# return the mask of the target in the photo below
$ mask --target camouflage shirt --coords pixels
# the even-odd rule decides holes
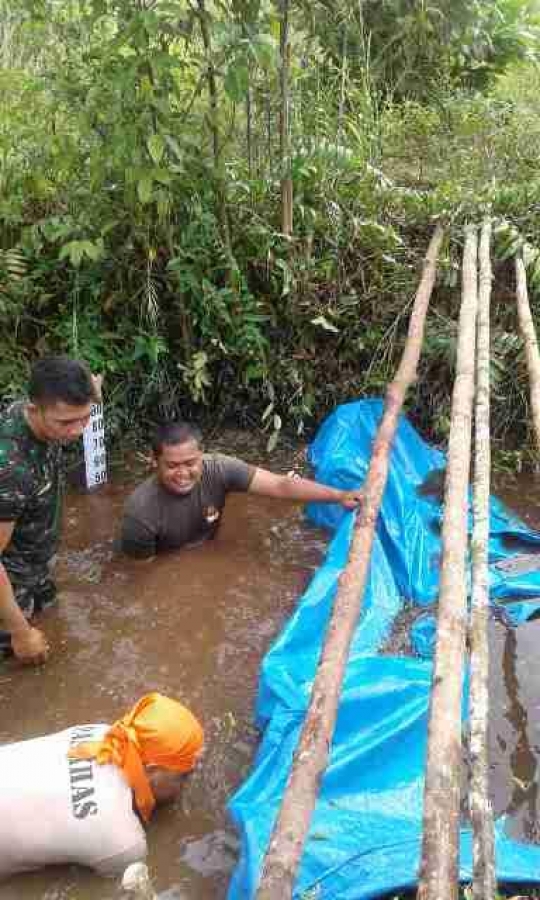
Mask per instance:
[[[15,589],[37,585],[48,577],[48,564],[56,551],[58,542],[61,513],[62,485],[61,466],[61,448],[59,444],[40,441],[34,435],[24,417],[24,403],[15,403],[0,416],[0,521],[15,523],[10,543],[2,553],[1,558]]]

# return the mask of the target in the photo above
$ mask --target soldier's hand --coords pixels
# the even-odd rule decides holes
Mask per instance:
[[[45,662],[48,657],[51,649],[43,632],[36,628],[29,626],[21,632],[17,632],[11,635],[11,642],[14,655],[20,661],[25,664],[39,664]]]

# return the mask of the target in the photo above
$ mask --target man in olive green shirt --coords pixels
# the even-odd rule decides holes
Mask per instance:
[[[156,473],[136,488],[126,503],[122,523],[120,541],[121,549],[130,556],[148,558],[159,552],[196,544],[214,535],[219,525],[228,492],[247,492],[259,495],[303,502],[333,502],[352,510],[361,502],[361,490],[345,491],[302,478],[279,475],[229,456],[202,453],[199,431],[186,423],[170,423],[159,428],[153,443]]]

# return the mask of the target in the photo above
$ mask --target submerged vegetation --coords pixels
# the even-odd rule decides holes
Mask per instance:
[[[524,241],[536,247],[540,221],[538,155],[540,140],[540,5],[519,0],[359,0],[0,0],[0,312],[3,324],[0,375],[3,396],[20,392],[29,359],[42,352],[65,350],[83,356],[107,378],[110,427],[115,437],[177,412],[265,427],[272,446],[283,427],[301,434],[338,401],[382,392],[397,363],[421,261],[436,218],[444,216],[451,224],[429,320],[420,377],[409,406],[418,424],[436,440],[446,436],[459,300],[459,272],[463,223],[491,213],[499,223],[493,331],[493,432],[497,446],[511,465],[526,460],[529,435],[526,373],[518,335],[511,268],[503,259]],[[531,252],[531,288],[540,287],[540,268]]]

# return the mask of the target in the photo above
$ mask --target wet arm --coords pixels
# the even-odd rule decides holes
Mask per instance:
[[[0,627],[10,634],[13,650],[18,659],[27,662],[41,662],[45,660],[48,654],[48,647],[43,633],[30,625],[16,602],[11,582],[0,557]],[[0,522],[0,554],[4,551],[10,541],[14,526],[14,522]]]
[[[322,502],[337,503],[348,509],[354,509],[362,500],[362,493],[360,489],[348,491],[342,490],[304,478],[278,475],[264,469],[257,468],[250,483],[249,492],[259,495],[302,502]]]

